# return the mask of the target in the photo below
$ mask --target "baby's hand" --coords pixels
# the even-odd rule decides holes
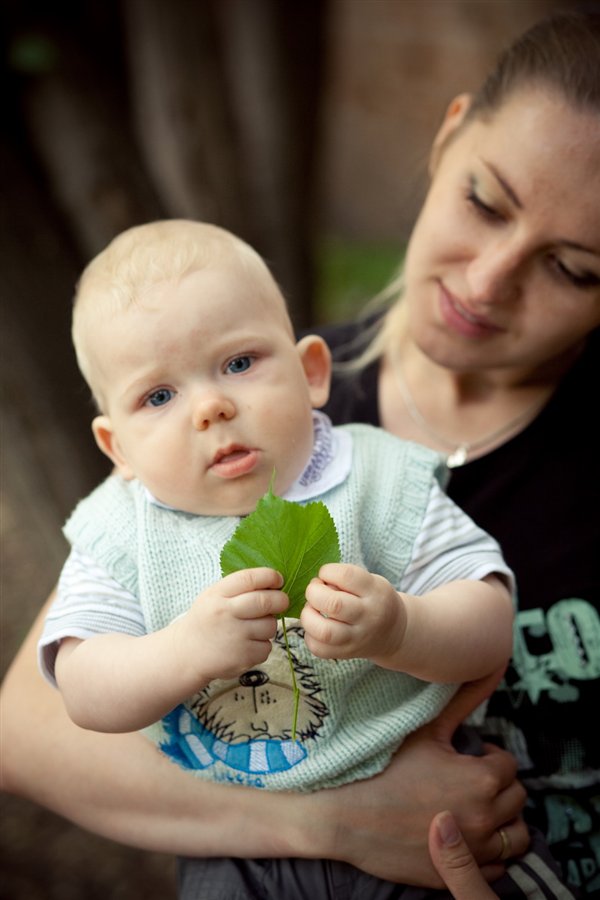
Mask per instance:
[[[216,678],[232,678],[263,662],[268,657],[277,626],[276,616],[285,611],[289,602],[287,595],[280,590],[283,580],[279,573],[269,568],[255,568],[233,572],[201,593],[186,614],[171,624],[179,646],[175,648],[182,664],[191,667],[190,676],[198,688]]]
[[[331,563],[323,566],[319,572],[319,577],[312,580],[306,590],[307,602],[303,610],[300,621],[305,631],[305,642],[312,653],[323,658],[366,658],[384,662],[386,657],[395,654],[403,641],[406,625],[406,611],[401,596],[385,578],[371,573],[355,565]]]

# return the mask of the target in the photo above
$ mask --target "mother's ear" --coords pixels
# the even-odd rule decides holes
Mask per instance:
[[[99,415],[92,422],[92,430],[97,444],[101,451],[112,461],[120,475],[126,480],[130,480],[134,477],[134,473],[128,465],[116,438],[110,418],[105,415]]]
[[[450,103],[448,107],[443,121],[434,139],[429,159],[429,173],[431,177],[434,173],[442,152],[448,141],[457,131],[463,123],[472,103],[472,95],[468,93],[464,93],[455,97]]]
[[[331,354],[325,341],[317,335],[306,335],[295,345],[306,377],[312,408],[320,408],[328,401],[331,375]]]

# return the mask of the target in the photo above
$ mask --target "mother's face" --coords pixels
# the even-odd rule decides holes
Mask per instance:
[[[513,94],[490,119],[462,122],[470,99],[462,95],[451,106],[433,149],[431,186],[408,248],[405,272],[406,299],[412,336],[427,355],[440,364],[462,371],[495,368],[528,372],[560,360],[577,346],[600,321],[600,116],[570,108],[559,94],[533,89]]]

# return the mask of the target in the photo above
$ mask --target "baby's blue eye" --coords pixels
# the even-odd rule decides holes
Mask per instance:
[[[172,399],[173,393],[170,389],[164,388],[160,388],[149,395],[146,402],[149,405],[156,407],[164,405]]]
[[[249,356],[240,356],[229,361],[226,367],[226,371],[233,374],[241,373],[249,369],[252,363],[252,358]]]

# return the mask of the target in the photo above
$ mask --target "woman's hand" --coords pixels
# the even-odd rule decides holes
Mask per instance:
[[[437,872],[455,900],[493,900],[498,896],[489,886],[481,872],[458,827],[454,818],[450,812],[444,811],[433,818],[429,832],[429,850],[431,858]]]
[[[441,888],[442,883],[432,863],[428,849],[428,832],[432,818],[442,809],[451,808],[468,845],[486,878],[493,879],[502,874],[502,868],[495,864],[500,852],[498,829],[504,828],[515,855],[523,854],[529,843],[528,833],[520,815],[527,794],[516,778],[516,763],[512,755],[492,745],[484,745],[484,755],[475,757],[457,753],[450,741],[456,728],[489,694],[500,677],[498,672],[494,678],[464,686],[438,719],[411,735],[404,743],[385,772],[371,779],[312,796],[321,805],[312,811],[310,832],[304,839],[313,843],[322,829],[328,829],[327,841],[321,855],[344,860],[388,880]],[[313,855],[309,849],[301,855]]]

